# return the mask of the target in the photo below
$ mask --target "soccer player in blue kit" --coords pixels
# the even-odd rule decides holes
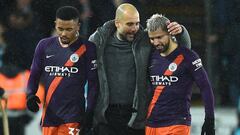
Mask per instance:
[[[202,135],[215,135],[214,124],[214,98],[213,93],[208,77],[200,59],[196,52],[187,48],[182,45],[179,46],[174,37],[169,34],[167,30],[167,23],[169,19],[162,15],[156,14],[147,20],[147,29],[150,41],[154,48],[150,57],[149,73],[150,73],[151,86],[152,98],[149,106],[146,125],[146,135],[190,135],[191,118],[190,111],[190,103],[192,92],[191,88],[194,81],[200,89],[202,98],[204,102],[205,110],[205,121],[202,127]]]
[[[69,6],[59,7],[56,14],[55,28],[58,36],[43,39],[39,42],[35,51],[33,62],[32,62],[30,78],[28,84],[28,89],[27,106],[30,111],[37,112],[39,109],[38,104],[40,101],[36,94],[40,78],[42,77],[43,82],[45,86],[45,101],[43,109],[41,125],[43,126],[42,131],[43,135],[77,135],[78,133],[86,124],[84,119],[88,119],[88,122],[91,122],[91,116],[94,105],[98,87],[98,82],[96,68],[96,49],[94,44],[86,40],[81,39],[78,32],[80,28],[79,17],[79,13],[76,8]],[[88,82],[87,107],[85,110],[84,85]]]

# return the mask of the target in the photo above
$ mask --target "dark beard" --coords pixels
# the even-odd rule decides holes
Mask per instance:
[[[164,53],[165,52],[169,49],[170,39],[169,37],[167,44],[163,45],[163,48],[160,50],[159,51],[160,53]]]
[[[169,46],[169,44],[165,45],[164,45],[162,49],[159,49],[159,52],[162,53],[166,52],[168,50]]]

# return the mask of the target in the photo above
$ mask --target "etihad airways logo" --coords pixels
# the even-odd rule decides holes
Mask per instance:
[[[49,76],[53,76],[66,77],[70,77],[72,73],[73,74],[78,73],[78,68],[76,67],[70,67],[60,66],[62,67],[58,66],[46,66],[45,68],[45,72],[49,73]]]
[[[169,76],[161,75],[163,76],[156,75],[150,76],[151,78],[152,85],[154,85],[169,86],[173,84],[171,83],[174,83],[178,81],[178,77],[174,76]]]

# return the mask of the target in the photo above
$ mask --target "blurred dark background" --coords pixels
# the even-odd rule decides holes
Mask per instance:
[[[146,19],[155,13],[162,13],[173,21],[176,21],[186,27],[190,34],[192,42],[192,49],[196,51],[200,56],[210,77],[216,99],[216,106],[231,106],[235,107],[238,103],[238,99],[240,91],[240,75],[239,71],[240,61],[240,44],[238,31],[240,31],[240,19],[239,15],[240,9],[240,1],[238,0],[181,0],[182,1],[176,0],[1,0],[0,7],[0,66],[7,64],[14,65],[23,69],[29,69],[32,61],[34,50],[39,40],[54,34],[54,28],[55,12],[58,7],[65,5],[72,5],[79,9],[81,16],[81,26],[80,35],[86,38],[95,31],[97,27],[103,24],[104,22],[114,18],[115,10],[118,5],[124,2],[129,2],[136,6],[140,13],[141,19],[141,24],[145,27]],[[201,99],[197,88],[194,88],[193,97],[193,104],[199,104]]]
[[[75,6],[81,12],[81,28],[80,32],[81,36],[86,38],[95,31],[98,26],[109,20],[114,19],[116,7],[124,2],[128,2],[136,6],[140,13],[141,19],[141,25],[145,28],[145,23],[147,18],[156,13],[160,13],[166,16],[172,21],[176,21],[186,27],[190,33],[192,44],[192,49],[196,51],[200,56],[207,71],[212,84],[216,101],[216,108],[223,108],[229,110],[228,108],[234,108],[237,112],[237,125],[240,133],[240,106],[239,102],[240,88],[240,33],[240,0],[0,0],[0,71],[9,65],[13,68],[17,67],[20,71],[29,70],[30,68],[35,48],[40,39],[54,35],[54,22],[56,9],[61,6],[68,5]],[[202,106],[201,96],[196,85],[193,90],[192,106]],[[221,120],[217,121],[218,130],[222,129],[220,125]],[[196,130],[194,123],[192,131]],[[223,124],[226,119],[222,120]]]

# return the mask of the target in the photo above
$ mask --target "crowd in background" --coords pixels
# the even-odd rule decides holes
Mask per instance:
[[[143,26],[145,26],[146,18],[149,18],[147,9],[155,8],[153,7],[148,7],[148,3],[161,2],[161,0],[152,0],[154,1],[146,0],[1,0],[0,5],[0,67],[3,67],[7,65],[15,66],[23,70],[30,69],[34,51],[38,41],[42,38],[47,37],[53,34],[55,15],[56,9],[65,5],[71,5],[77,7],[81,14],[81,25],[80,32],[81,36],[88,38],[88,36],[94,32],[98,26],[109,20],[114,18],[116,7],[123,2],[128,2],[136,6],[141,15],[141,22]],[[239,68],[240,64],[240,36],[238,33],[240,30],[240,1],[236,0],[209,0],[210,4],[210,9],[202,12],[210,12],[210,26],[211,30],[204,40],[207,44],[212,46],[213,49],[212,56],[214,60],[212,65],[213,75],[211,79],[213,83],[214,92],[217,99],[217,105],[222,106],[236,106],[238,103],[240,92],[240,72]],[[187,27],[187,29],[195,29],[192,27]],[[172,3],[175,0],[168,0]],[[194,43],[192,43],[193,49],[194,51]]]
[[[81,24],[80,35],[86,38],[95,31],[98,26],[109,20],[114,18],[114,14],[117,6],[124,2],[128,2],[136,6],[139,10],[141,15],[142,25],[145,26],[148,11],[147,10],[146,5],[151,2],[147,0],[91,0],[50,0],[52,1],[44,0],[2,0],[0,10],[0,65],[9,64],[17,66],[23,69],[29,69],[32,61],[34,51],[38,41],[42,38],[47,37],[54,33],[53,31],[54,27],[55,12],[58,7],[66,5],[71,5],[77,7],[81,14]],[[215,95],[219,99],[218,104],[221,105],[237,105],[238,100],[238,96],[240,93],[240,77],[238,68],[240,64],[239,53],[240,48],[239,44],[239,34],[237,34],[240,28],[239,22],[240,18],[238,14],[240,9],[240,2],[233,0],[226,1],[222,0],[214,0],[210,1],[210,11],[204,11],[211,13],[211,33],[207,35],[205,40],[208,45],[212,45],[214,54],[212,55],[214,60],[211,68],[213,69],[213,76],[212,80],[214,87]],[[193,41],[193,49],[195,44]],[[195,28],[186,28],[191,29]]]
[[[0,10],[0,21],[1,39],[0,37],[1,50],[5,49],[3,59],[6,63],[10,63],[21,67],[25,69],[29,69],[33,57],[33,53],[37,43],[41,38],[48,37],[53,33],[55,16],[56,9],[62,6],[66,5],[70,5],[74,6],[78,8],[81,14],[81,28],[80,33],[82,36],[87,38],[90,34],[94,32],[97,27],[101,25],[106,21],[114,18],[114,13],[118,5],[123,2],[129,2],[133,4],[137,7],[141,9],[140,5],[142,5],[140,1],[136,0],[115,0],[113,1],[107,0],[50,0],[52,1],[47,0],[2,0]],[[0,55],[2,54],[0,50]]]
[[[55,34],[54,27],[55,14],[57,9],[62,6],[69,5],[74,6],[81,12],[81,26],[80,33],[83,38],[88,38],[89,35],[93,33],[98,26],[109,20],[114,18],[116,7],[123,2],[128,2],[119,0],[111,1],[106,0],[102,1],[95,0],[91,1],[87,0],[38,0],[2,0],[0,3],[0,83],[0,87],[4,89],[8,100],[8,102],[6,110],[8,114],[9,128],[11,134],[15,134],[24,135],[24,127],[33,119],[33,115],[26,108],[26,96],[27,83],[29,76],[29,71],[32,61],[34,52],[38,42],[41,39]],[[2,114],[0,111],[0,134],[3,134]],[[41,93],[39,97],[43,99],[43,93]],[[1,97],[0,101],[2,101]]]
[[[236,106],[238,103],[240,92],[240,72],[239,68],[240,62],[240,57],[239,53],[240,49],[240,44],[239,39],[240,37],[238,33],[240,29],[240,17],[239,13],[240,9],[240,2],[236,0],[231,0],[227,1],[223,0],[212,0],[211,5],[211,34],[207,36],[206,40],[211,46],[212,44],[214,54],[211,55],[215,56],[212,68],[214,72],[214,77],[212,81],[215,81],[215,92],[217,92],[220,99],[219,104],[222,105],[232,105]]]

